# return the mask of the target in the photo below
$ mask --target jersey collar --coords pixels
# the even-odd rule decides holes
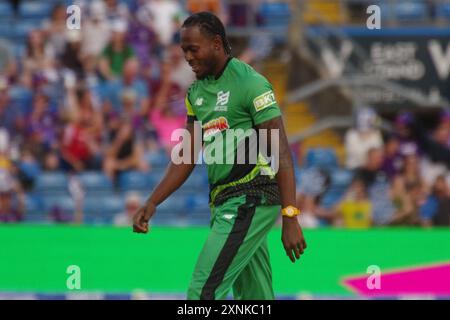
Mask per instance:
[[[230,56],[227,59],[227,60],[224,66],[221,71],[217,74],[217,76],[213,77],[215,76],[209,76],[208,79],[211,80],[215,81],[219,80],[219,79],[222,75],[226,69],[229,63],[233,58],[234,57]]]

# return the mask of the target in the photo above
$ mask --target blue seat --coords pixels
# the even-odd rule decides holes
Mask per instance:
[[[102,193],[109,193],[113,192],[113,184],[109,177],[101,172],[97,171],[88,171],[82,173],[78,175],[78,178],[85,191],[91,193],[91,192]]]
[[[435,9],[437,19],[438,18],[450,19],[450,3],[446,2],[442,3],[437,3]]]
[[[344,169],[336,169],[332,171],[331,172],[331,183],[332,187],[347,188],[351,183],[353,179],[354,174],[352,171]]]
[[[20,5],[19,10],[19,14],[21,18],[45,18],[50,16],[52,8],[52,3],[41,1],[23,1]]]
[[[208,192],[208,184],[207,179],[204,175],[197,173],[193,172],[184,183],[180,189],[181,191],[186,192],[188,193],[193,191],[194,190],[198,190],[206,192]]]
[[[2,19],[9,18],[13,16],[14,12],[10,3],[8,2],[10,1],[4,1],[0,2],[0,19]]]
[[[44,207],[44,211],[47,213],[51,213],[55,210],[60,210],[65,213],[73,213],[75,210],[75,205],[74,201],[71,196],[50,196],[46,195],[48,196],[43,196]]]
[[[302,193],[314,196],[317,196],[323,193],[328,187],[329,182],[327,173],[324,170],[317,167],[312,167],[301,170],[300,181],[297,190]]]
[[[39,175],[36,180],[35,183],[34,191],[43,193],[54,192],[67,192],[68,188],[68,179],[67,175],[63,172],[44,172]]]
[[[261,5],[260,9],[260,13],[264,20],[264,25],[270,27],[287,27],[289,23],[290,15],[290,11],[288,3],[278,2],[273,3],[267,2]]]
[[[169,212],[159,212],[159,214],[156,214],[151,220],[151,225],[176,225],[180,219],[180,217],[177,213]]]
[[[31,193],[26,193],[25,196],[25,214],[28,215],[39,215],[44,213],[45,212],[43,199],[39,195]]]
[[[34,23],[30,21],[20,21],[22,22],[17,22],[13,27],[13,32],[15,39],[17,39],[21,41],[25,41],[30,31],[39,28],[39,26]]]
[[[187,213],[186,202],[186,197],[181,195],[178,193],[172,195],[162,203],[158,206],[157,211],[161,213],[162,214],[171,213],[180,215],[185,214]]]
[[[9,21],[0,21],[0,38],[6,39],[10,39],[14,37],[13,30],[13,29],[11,26],[11,22]],[[0,16],[0,20],[3,20],[2,16],[1,18]]]
[[[305,171],[305,169],[302,169],[297,166],[295,166],[294,171],[296,182],[297,185],[300,185],[302,183],[303,175]]]
[[[45,223],[49,222],[49,218],[48,215],[44,214],[32,214],[30,215],[25,215],[25,222],[30,223]]]
[[[27,114],[31,112],[31,108],[33,96],[33,92],[30,90],[24,87],[16,85],[12,86],[9,92],[10,98],[12,102],[15,106],[19,108],[22,113]],[[17,46],[21,46],[23,48],[26,46],[22,43],[16,42],[15,45],[15,49],[13,50],[17,50]]]
[[[263,18],[262,27],[268,28],[273,34],[272,37],[275,43],[282,43],[286,41],[287,32],[291,15],[289,7],[287,3],[263,3],[260,8],[259,13]]]
[[[196,165],[196,166],[190,176],[186,182],[188,185],[192,185],[194,187],[200,187],[198,188],[204,187],[208,187],[209,182],[208,181],[208,173],[206,167],[206,165]],[[192,181],[188,181],[191,180],[192,178]]]
[[[136,8],[137,10],[138,4],[137,0],[119,0],[119,2],[124,4],[127,5],[128,9],[131,11],[135,10]]]
[[[339,201],[342,197],[344,194],[344,193],[340,191],[336,191],[332,189],[328,190],[330,191],[327,191],[321,200],[321,205],[326,208],[331,208],[336,205],[337,205]]]
[[[197,164],[194,169],[192,173],[192,174],[196,174],[201,175],[207,180],[208,176],[208,173],[206,164],[202,163],[204,164]]]
[[[164,151],[160,151],[158,152],[150,153],[146,155],[147,160],[149,164],[150,164],[152,168],[166,168],[170,161],[170,159]]]
[[[114,217],[112,216],[91,215],[90,215],[84,215],[83,218],[83,223],[88,224],[98,225],[99,224],[109,224],[107,225],[113,224],[114,220]]]
[[[164,171],[162,170],[154,170],[147,174],[147,178],[149,182],[150,188],[154,188],[161,180],[164,174]]]
[[[13,53],[15,58],[17,59],[21,59],[24,55],[26,46],[22,43],[15,43],[13,49]],[[22,109],[24,109],[26,106],[25,107],[23,103],[22,105]]]
[[[18,166],[23,173],[28,177],[34,179],[39,176],[39,175],[41,171],[40,165],[36,162],[34,163],[20,162]]]
[[[106,196],[87,196],[84,201],[83,212],[87,215],[106,217],[106,216],[111,217],[114,215],[124,211],[125,207],[125,203],[122,195],[118,194]]]
[[[190,214],[205,213],[205,212],[209,215],[210,210],[209,203],[209,198],[207,193],[191,193],[193,194],[186,195],[185,204],[188,213]]]
[[[85,201],[83,207],[83,219],[86,223],[85,219],[88,219],[97,220],[102,216],[99,205],[94,201],[88,200],[90,201]]]
[[[334,149],[328,148],[312,148],[307,151],[305,162],[305,168],[315,167],[324,168],[322,169],[330,170],[338,166],[338,162],[336,154]]]
[[[413,1],[400,1],[393,4],[393,11],[397,19],[404,20],[421,20],[427,18],[427,9],[426,5],[423,1],[415,0]]]
[[[119,187],[121,191],[125,191],[136,190],[142,191],[146,190],[149,191],[153,187],[153,183],[151,175],[138,171],[127,171],[129,172],[124,172],[120,174],[119,179]]]

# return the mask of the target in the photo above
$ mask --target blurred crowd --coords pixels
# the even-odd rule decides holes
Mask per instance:
[[[450,226],[450,112],[441,111],[435,127],[427,130],[413,114],[401,111],[396,117],[392,129],[381,131],[380,126],[380,119],[371,108],[361,108],[356,115],[356,125],[345,133],[346,167],[351,177],[350,183],[336,203],[327,208],[321,205],[320,199],[327,192],[327,188],[331,183],[322,183],[322,187],[315,192],[299,192],[299,204],[305,213],[302,219],[306,226],[315,227],[322,225],[330,225],[360,228],[366,228],[372,226]],[[322,177],[329,178],[328,172],[321,170]]]
[[[216,13],[223,21],[240,26],[246,20],[246,8],[240,4],[225,8],[220,0],[137,0],[128,5],[117,0],[73,1],[82,8],[81,30],[68,30],[66,26],[66,5],[56,4],[49,18],[28,33],[22,53],[18,57],[6,39],[0,39],[0,222],[20,221],[25,211],[25,193],[32,190],[37,176],[43,172],[60,172],[75,173],[94,170],[103,172],[114,181],[120,173],[129,170],[147,172],[152,170],[149,159],[156,153],[163,151],[169,154],[173,143],[170,138],[173,130],[184,126],[186,116],[184,102],[186,90],[194,79],[194,75],[184,59],[180,48],[178,29],[183,21],[190,13],[207,10]],[[437,126],[430,132],[420,126],[412,114],[406,113],[399,114],[390,133],[382,132],[377,124],[379,118],[373,110],[366,108],[358,112],[355,125],[345,135],[346,167],[353,177],[348,186],[332,206],[323,207],[321,199],[327,187],[305,192],[300,188],[298,204],[302,211],[302,224],[307,227],[326,225],[361,227],[396,225],[437,226],[450,224],[450,199],[448,167],[450,163],[450,113],[443,112]],[[265,35],[253,36],[240,58],[249,63],[259,60],[269,52],[273,44]],[[117,224],[123,224],[128,221],[141,200],[137,194],[128,194],[125,212],[117,217]],[[329,172],[312,175],[309,181],[327,183]],[[20,1],[10,1],[17,6]]]
[[[122,171],[131,170],[150,171],[148,157],[162,149],[169,152],[172,144],[171,132],[185,124],[185,92],[194,79],[194,75],[185,61],[179,45],[178,29],[188,14],[199,11],[209,10],[223,17],[223,9],[220,1],[188,1],[162,0],[132,1],[130,5],[114,0],[96,0],[92,1],[74,1],[82,10],[81,29],[69,30],[66,25],[66,4],[56,4],[49,18],[29,32],[23,51],[18,58],[14,53],[13,47],[5,38],[0,40],[0,221],[18,220],[23,208],[22,193],[32,189],[35,178],[43,171],[62,171],[76,173],[87,170],[101,170],[113,180]],[[12,1],[16,9],[20,1]]]
[[[239,26],[248,18],[246,13],[250,5],[230,4],[225,7],[221,0],[76,0],[69,2],[81,8],[81,25],[79,30],[67,28],[67,2],[56,2],[48,18],[38,21],[28,33],[19,54],[16,49],[19,39],[0,39],[0,221],[22,221],[25,208],[25,193],[32,192],[37,177],[43,172],[64,172],[70,175],[87,171],[100,171],[116,182],[121,172],[132,171],[148,172],[152,170],[150,158],[162,152],[169,154],[174,143],[170,138],[173,130],[184,126],[186,117],[185,93],[195,77],[179,46],[179,28],[189,14],[202,11],[211,11],[226,22]],[[250,64],[268,53],[272,44],[266,35],[256,36],[242,54],[242,59]],[[21,0],[10,0],[16,25],[24,22],[20,16]]]

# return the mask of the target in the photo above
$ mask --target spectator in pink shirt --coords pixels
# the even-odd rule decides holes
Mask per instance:
[[[170,79],[170,68],[167,64],[163,66],[163,77],[162,82],[156,97],[154,105],[151,109],[149,119],[157,133],[160,145],[165,149],[168,154],[171,154],[171,149],[178,141],[171,141],[172,132],[177,129],[185,127],[186,115],[183,108],[179,108],[184,104],[184,99],[185,93],[175,84]]]

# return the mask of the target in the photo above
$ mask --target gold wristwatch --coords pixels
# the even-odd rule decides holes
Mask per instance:
[[[282,216],[292,217],[296,216],[300,214],[300,210],[297,208],[293,206],[290,205],[282,209]]]

